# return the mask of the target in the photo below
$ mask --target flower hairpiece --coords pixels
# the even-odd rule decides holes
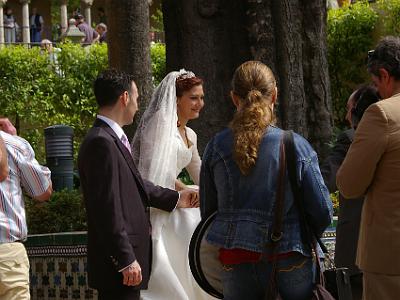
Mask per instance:
[[[186,71],[185,69],[181,69],[179,72],[179,74],[177,78],[177,80],[184,80],[186,79],[195,77],[195,74],[194,73],[190,71]]]

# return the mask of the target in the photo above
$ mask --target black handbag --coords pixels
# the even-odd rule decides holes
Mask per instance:
[[[344,268],[339,268],[333,267],[335,268],[328,269],[324,271],[325,285],[326,289],[330,292],[335,299],[344,300],[352,300],[353,298],[350,277],[348,268],[342,267]]]

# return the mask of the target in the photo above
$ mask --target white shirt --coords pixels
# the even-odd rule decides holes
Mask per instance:
[[[29,143],[25,140],[17,136],[10,135],[0,130],[0,134],[4,141],[7,151],[8,158],[9,174],[5,180],[0,183],[0,244],[13,242],[17,240],[24,240],[27,236],[27,228],[24,203],[24,199],[22,189],[29,195],[33,197],[41,195],[47,191],[51,183],[51,173],[48,168],[40,165],[35,158],[35,154]]]
[[[109,118],[102,115],[97,115],[97,118],[103,121],[108,124],[115,133],[120,140],[121,140],[122,136],[126,135],[125,134],[123,130],[118,123],[117,123],[113,120]]]

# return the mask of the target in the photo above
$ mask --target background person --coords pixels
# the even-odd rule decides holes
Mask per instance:
[[[82,43],[85,45],[89,45],[93,43],[98,41],[99,37],[99,35],[90,25],[86,23],[83,15],[79,13],[74,16],[76,23],[75,25],[79,28],[79,30],[85,34],[85,38],[82,39]]]
[[[107,27],[104,23],[100,23],[96,25],[95,29],[98,34],[99,34],[99,41],[100,43],[107,42],[106,38],[107,32]]]
[[[0,132],[1,140],[4,141],[7,152],[9,172],[5,179],[1,170],[1,179],[4,179],[0,184],[0,196],[1,200],[0,211],[0,299],[30,299],[29,282],[29,262],[25,247],[22,243],[27,237],[27,226],[25,214],[23,189],[29,196],[39,201],[43,201],[48,200],[52,193],[52,188],[49,169],[40,165],[36,160],[34,152],[29,143],[16,135],[16,131],[7,118],[1,118],[0,123],[1,130]],[[3,159],[1,157],[0,166],[2,168]],[[1,143],[0,148],[2,150]]]
[[[337,186],[344,197],[351,199],[366,195],[363,206],[357,252],[356,263],[363,273],[363,299],[398,299],[400,292],[400,260],[396,259],[400,249],[400,235],[399,231],[400,217],[400,108],[400,39],[396,37],[387,37],[380,41],[374,51],[369,52],[368,63],[368,70],[372,77],[373,82],[383,100],[371,105],[365,112],[361,121],[357,127],[353,141],[342,164],[337,173]]]
[[[42,39],[41,35],[43,28],[44,21],[42,16],[41,15],[37,13],[37,9],[35,7],[33,8],[32,9],[32,13],[30,17],[30,38],[32,43],[40,43]]]
[[[16,19],[12,13],[12,9],[8,7],[9,8],[5,8],[5,13],[3,18],[3,22],[5,39],[5,43],[15,43],[16,41],[16,34],[17,26]]]
[[[354,199],[346,199],[339,192],[339,216],[336,228],[335,257],[335,267],[347,267],[349,271],[351,283],[353,300],[362,299],[362,273],[355,264],[361,217],[361,213],[364,200],[364,196]],[[333,193],[337,191],[336,180],[336,173],[342,163],[353,140],[355,131],[366,109],[372,104],[379,101],[379,96],[375,87],[369,85],[365,85],[354,91],[348,99],[346,119],[349,123],[351,128],[340,133],[331,152],[324,162],[321,166],[321,173],[330,192]]]

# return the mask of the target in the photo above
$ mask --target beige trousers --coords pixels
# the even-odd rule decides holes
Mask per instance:
[[[363,272],[363,300],[396,300],[400,299],[400,275],[391,275],[381,274],[375,273]]]
[[[0,300],[30,300],[29,283],[29,260],[24,245],[18,242],[8,243],[0,244]]]

